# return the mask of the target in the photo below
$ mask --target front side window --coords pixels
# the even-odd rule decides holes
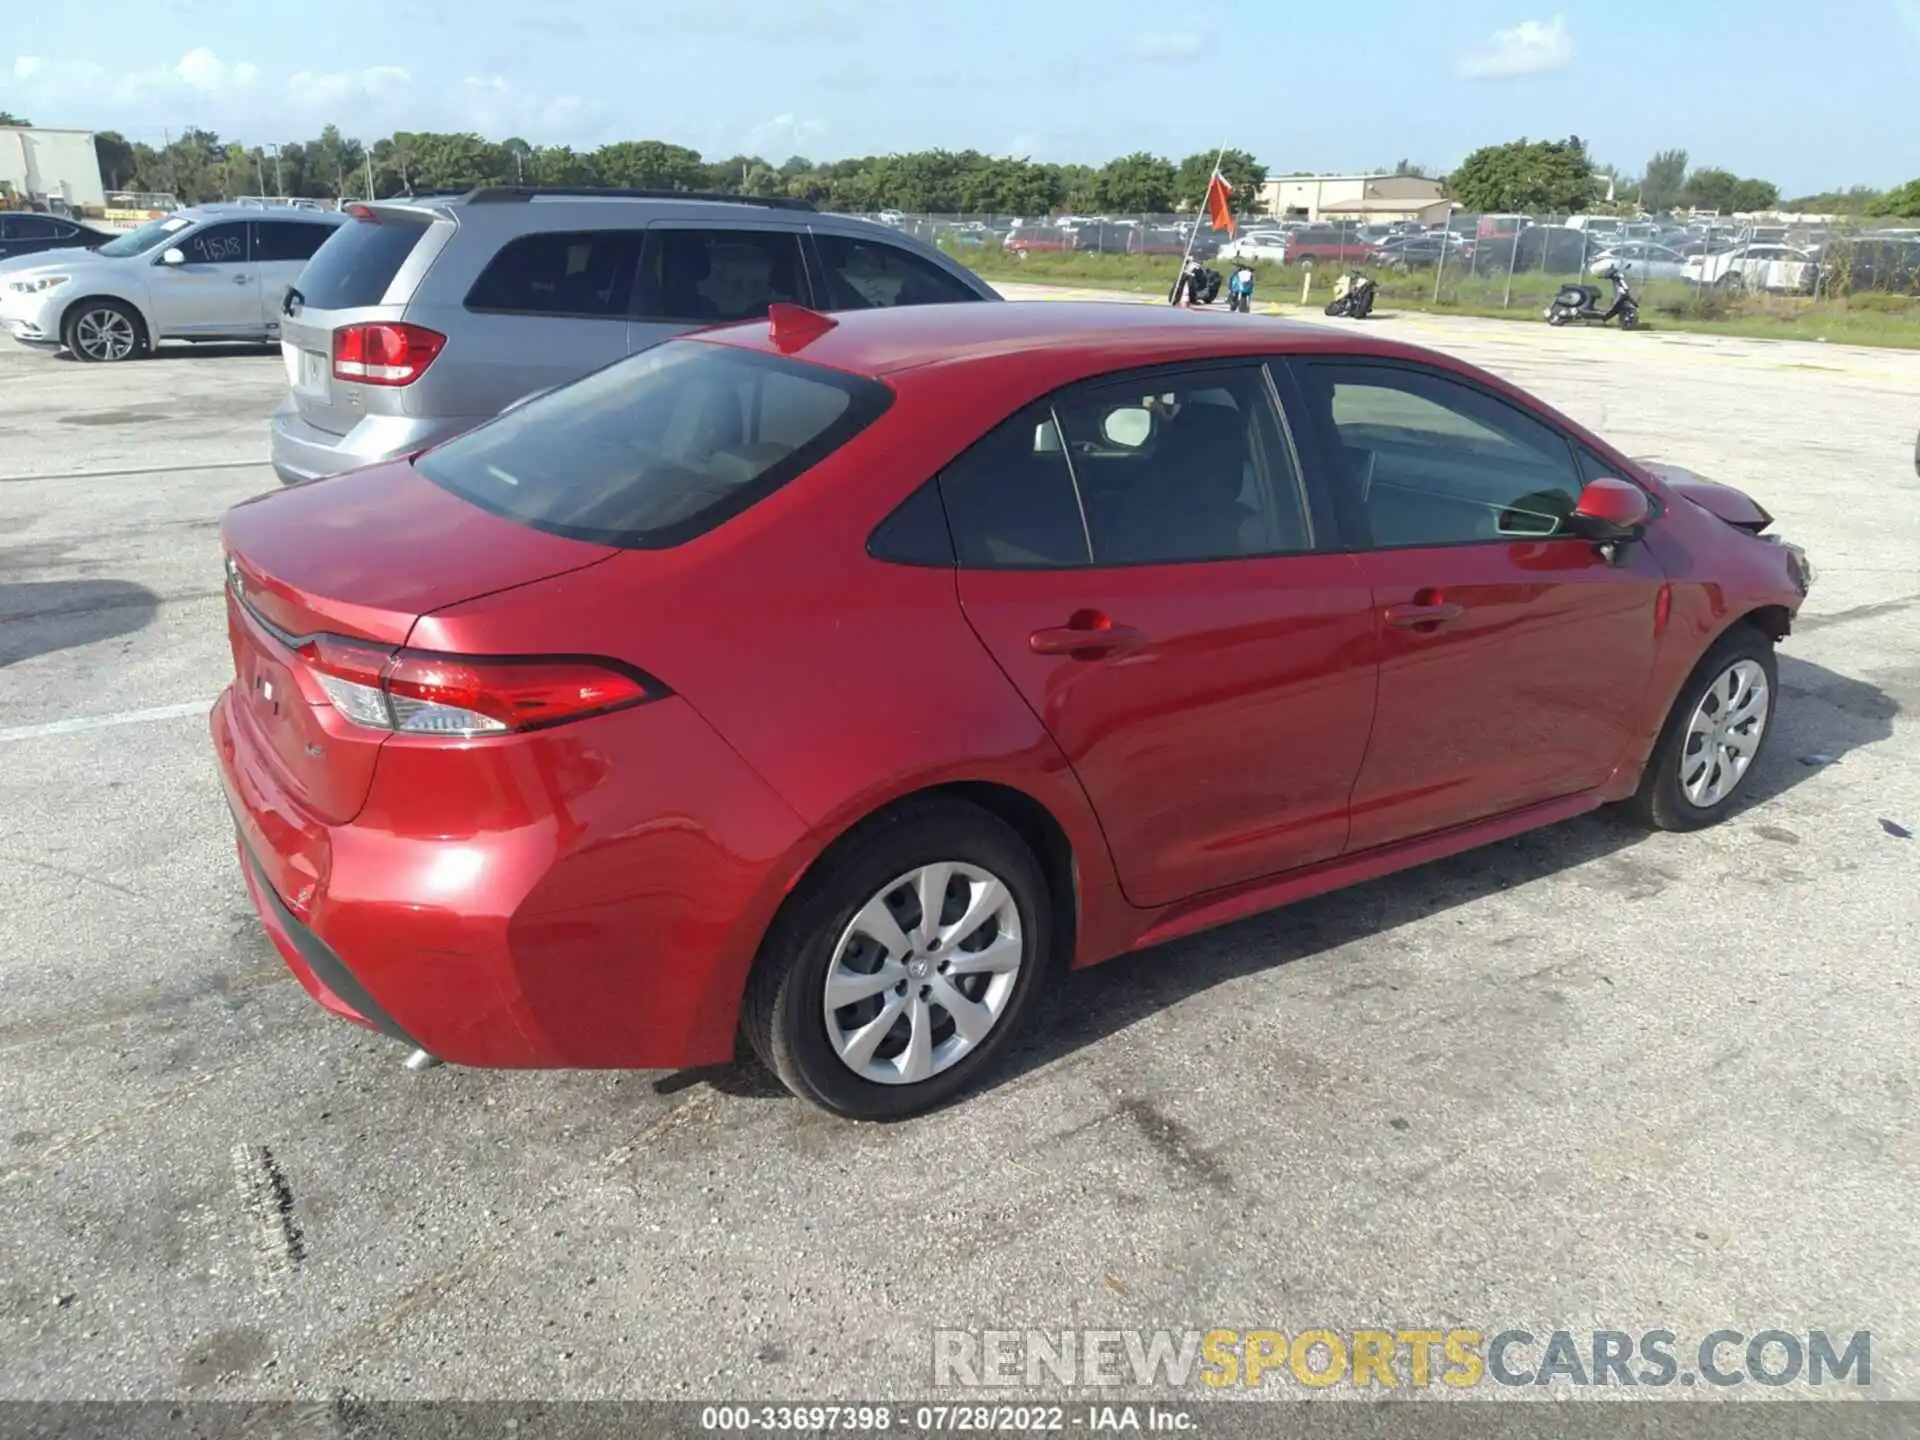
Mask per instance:
[[[1329,421],[1338,440],[1351,509],[1361,515],[1374,547],[1412,547],[1544,538],[1561,533],[1578,499],[1581,482],[1569,441],[1550,426],[1486,392],[1434,372],[1396,366],[1347,365],[1316,362],[1307,367],[1310,396]]]
[[[648,232],[633,312],[643,318],[709,324],[765,317],[772,302],[807,304],[808,299],[798,234],[790,232],[737,229],[658,229]]]
[[[973,301],[981,298],[958,279],[926,259],[884,242],[816,232],[815,243],[825,276],[827,309],[844,310]]]
[[[696,341],[660,344],[532,401],[417,458],[420,475],[493,513],[540,529],[595,543],[642,549],[675,545],[711,529],[817,464],[885,411],[893,393],[876,381],[803,362]]]
[[[478,312],[533,314],[593,318],[625,318],[642,231],[596,231],[526,235],[506,243],[488,264],[466,297],[466,309]]]
[[[206,226],[177,243],[189,265],[245,264],[248,258],[248,227],[244,222]]]

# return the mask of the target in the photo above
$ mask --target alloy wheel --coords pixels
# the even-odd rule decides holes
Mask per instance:
[[[1680,791],[1690,805],[1708,810],[1727,798],[1744,778],[1759,749],[1769,717],[1769,687],[1766,672],[1756,660],[1742,658],[1730,665],[1707,687],[1690,718],[1678,758]]]
[[[980,866],[956,861],[928,863],[891,881],[857,910],[840,937],[828,968],[823,999],[827,1035],[842,1063],[863,1079],[889,1085],[915,1084],[945,1071],[983,1043],[1004,1014],[1014,993],[1025,949],[1020,914],[1011,889],[999,878]]]
[[[106,362],[122,361],[132,354],[138,342],[133,322],[119,310],[103,308],[82,314],[75,323],[73,334],[75,346],[90,360]]]

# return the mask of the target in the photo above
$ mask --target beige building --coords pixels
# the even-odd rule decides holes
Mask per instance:
[[[1260,194],[1263,211],[1275,217],[1311,220],[1405,220],[1433,223],[1445,221],[1452,207],[1442,196],[1439,182],[1429,178],[1392,174],[1355,174],[1347,175],[1296,175],[1271,178],[1263,183]]]

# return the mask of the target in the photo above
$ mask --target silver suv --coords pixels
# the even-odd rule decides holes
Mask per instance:
[[[162,341],[263,341],[278,334],[282,295],[345,216],[272,203],[193,206],[119,236],[95,250],[58,251],[8,263],[0,274],[0,322],[20,343],[48,350],[64,348],[81,361],[117,363],[147,352]]]
[[[291,392],[273,417],[271,455],[281,480],[290,483],[412,454],[483,422],[514,403],[692,328],[761,316],[778,301],[825,309],[997,300],[994,290],[940,251],[867,220],[817,213],[803,202],[617,190],[488,188],[453,196],[349,205],[349,222],[321,249],[286,296],[280,331]]]

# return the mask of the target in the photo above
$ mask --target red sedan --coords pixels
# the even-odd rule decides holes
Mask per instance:
[[[1081,966],[1620,801],[1652,826],[1690,830],[1726,815],[1763,752],[1778,691],[1774,654],[1810,583],[1804,558],[1744,494],[1636,462],[1512,386],[1444,356],[1343,332],[1137,306],[1047,303],[875,310],[830,319],[799,309],[655,346],[412,459],[277,492],[233,509],[223,521],[235,677],[211,717],[249,889],[285,962],[321,1005],[432,1057],[475,1066],[685,1067],[729,1060],[740,1036],[799,1095],[846,1116],[897,1116],[950,1098],[1003,1055],[1055,964]]]

